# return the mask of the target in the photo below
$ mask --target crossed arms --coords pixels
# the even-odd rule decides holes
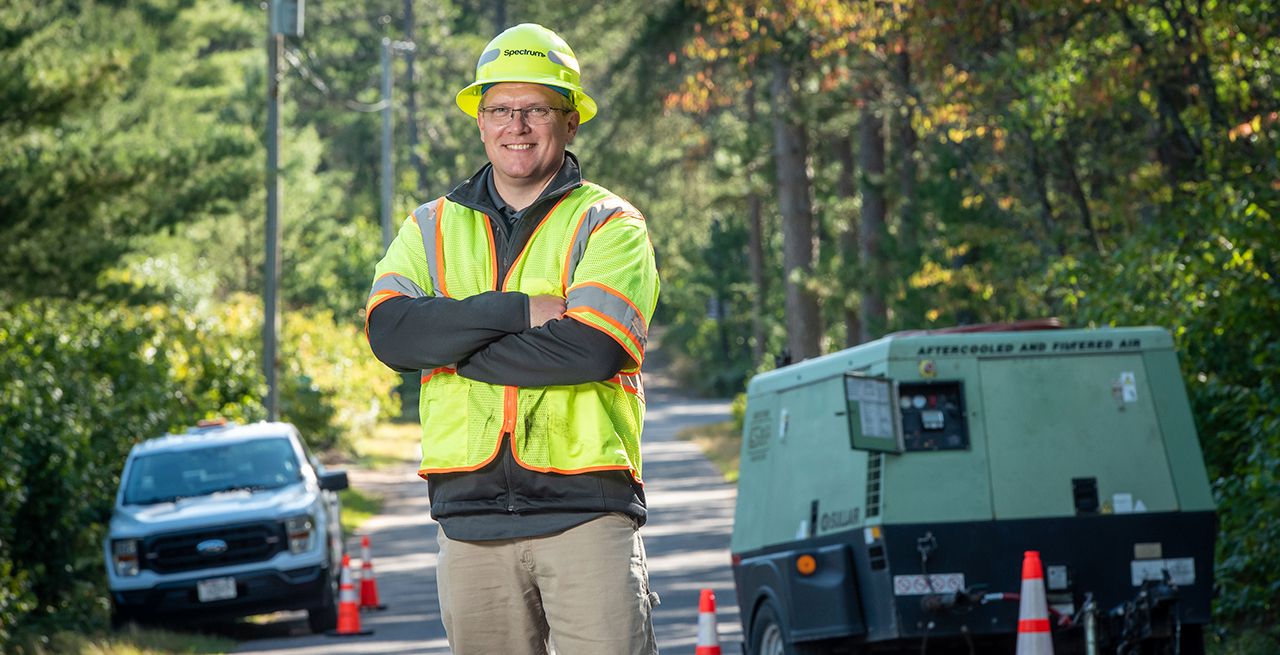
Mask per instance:
[[[631,361],[625,350],[604,332],[564,315],[564,300],[556,296],[528,296],[524,293],[491,291],[462,299],[430,296],[416,298],[395,297],[378,304],[369,314],[368,333],[371,349],[381,362],[398,371],[427,370],[457,364],[458,375],[492,384],[519,386],[569,385],[610,379]]]

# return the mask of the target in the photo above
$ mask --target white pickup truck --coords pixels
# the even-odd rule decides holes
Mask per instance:
[[[349,486],[345,471],[326,472],[291,424],[264,422],[241,426],[213,420],[182,434],[161,436],[136,445],[126,460],[104,549],[114,626],[128,622],[169,623],[225,619],[284,610],[307,610],[310,629],[319,632],[335,628],[337,617],[336,595],[343,548],[338,491]]]

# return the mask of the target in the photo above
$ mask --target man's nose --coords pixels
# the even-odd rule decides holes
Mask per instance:
[[[529,128],[530,124],[524,110],[515,110],[512,117],[511,126],[512,127],[518,130],[525,130]]]

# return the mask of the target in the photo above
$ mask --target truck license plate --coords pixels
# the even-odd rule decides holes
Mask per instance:
[[[197,586],[197,594],[200,602],[208,602],[235,598],[237,594],[235,577],[223,577],[198,581]]]

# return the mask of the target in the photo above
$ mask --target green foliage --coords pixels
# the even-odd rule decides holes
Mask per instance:
[[[392,389],[400,383],[400,378],[370,355],[364,334],[354,326],[338,323],[329,311],[285,315],[283,334],[281,412],[282,419],[294,423],[305,434],[313,447],[321,450],[335,448],[350,449],[351,439],[371,433],[379,421],[392,418],[399,412],[399,404],[392,396]]]
[[[668,281],[663,292],[670,292],[675,299],[667,303],[668,315],[676,319],[663,340],[681,352],[693,355],[695,361],[715,361],[715,369],[692,377],[706,391],[723,396],[742,388],[754,369],[750,344],[752,291],[747,280],[747,264],[743,255],[746,235],[737,225],[727,230],[722,220],[713,220],[704,246],[697,253],[704,264],[693,268],[685,275]],[[686,307],[676,304],[706,298],[703,307]]]
[[[257,174],[253,130],[224,120],[225,105],[208,95],[213,77],[194,73],[183,66],[210,68],[217,57],[200,58],[195,43],[183,42],[182,21],[157,24],[138,10],[93,3],[44,2],[8,4],[0,12],[0,58],[7,73],[0,83],[5,109],[0,115],[0,186],[7,190],[0,198],[0,270],[8,288],[32,296],[81,296],[93,287],[98,274],[135,246],[131,239],[204,215],[214,215],[248,194]],[[239,33],[223,41],[196,40],[209,51],[241,39]],[[240,76],[234,61],[224,60],[220,74]],[[159,48],[186,47],[161,59]]]
[[[355,535],[364,523],[382,511],[384,498],[379,495],[353,488],[349,488],[339,492],[342,509],[341,521],[343,535]]]
[[[747,403],[747,397],[745,392],[734,395],[731,407],[731,414],[732,426],[739,434],[744,427],[745,421],[745,414]]]
[[[81,304],[39,301],[30,303],[8,303],[0,308],[0,377],[10,381],[0,391],[0,439],[7,456],[0,465],[0,561],[7,563],[0,571],[0,627],[103,615],[105,604],[101,543],[125,456],[134,443],[217,413],[243,421],[262,417],[260,375],[239,348],[234,336],[216,324],[161,307],[138,309],[97,309]]]
[[[0,389],[0,442],[8,456],[0,465],[0,626],[56,623],[65,627],[103,614],[105,598],[101,544],[126,454],[135,443],[216,415],[241,422],[262,420],[264,390],[257,348],[261,332],[261,302],[245,295],[204,315],[160,306],[106,309],[59,301],[13,302],[0,307],[0,377],[13,382]],[[286,315],[281,345],[281,417],[297,426],[314,449],[345,448],[347,435],[367,433],[398,406],[389,395],[398,378],[367,354],[362,335],[352,326],[336,324],[329,313]]]

